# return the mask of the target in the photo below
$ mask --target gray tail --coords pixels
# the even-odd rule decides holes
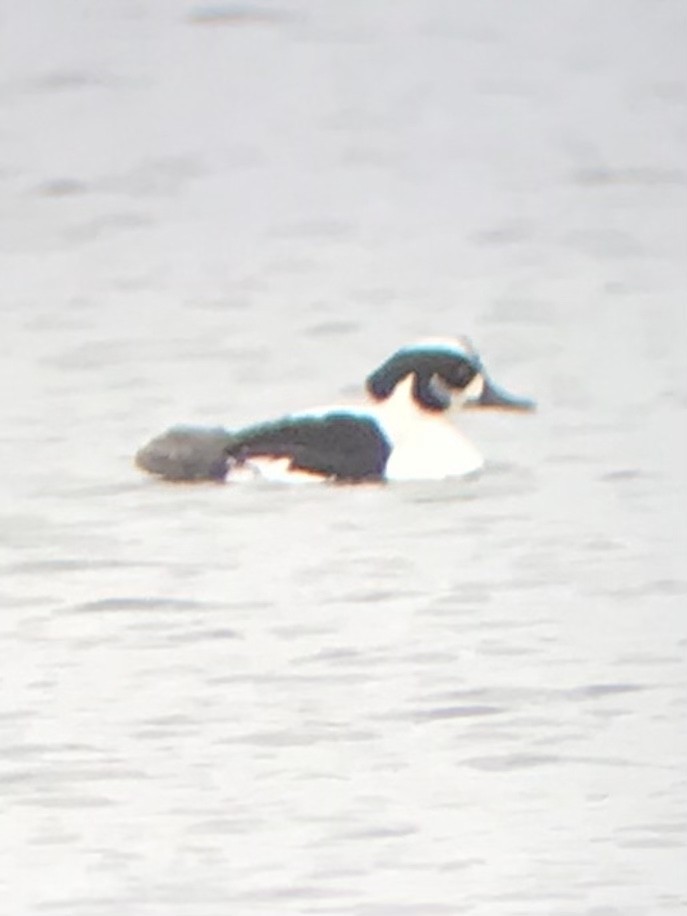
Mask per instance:
[[[226,475],[228,456],[227,451],[233,440],[233,435],[221,428],[208,429],[187,427],[175,427],[156,437],[137,452],[135,462],[138,467],[145,471],[170,481],[222,481]]]

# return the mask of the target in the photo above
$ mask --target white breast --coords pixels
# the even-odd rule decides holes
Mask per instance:
[[[408,480],[441,479],[468,474],[480,469],[484,463],[484,459],[471,442],[444,420],[438,418],[434,423],[428,422],[417,428],[410,436],[397,438],[387,464],[385,475],[388,480]]]
[[[445,413],[436,413],[420,409],[415,403],[410,392],[412,378],[402,380],[389,398],[373,407],[369,412],[374,415],[393,446],[386,468],[385,477],[389,480],[408,480],[441,479],[468,474],[480,469],[484,463],[484,459],[472,443],[458,430]]]

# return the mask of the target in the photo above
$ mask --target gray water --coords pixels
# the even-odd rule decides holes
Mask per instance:
[[[687,912],[687,691],[685,359],[687,340],[687,17],[683,2],[362,0],[218,5],[120,0],[35,0],[4,11],[0,89],[0,366],[2,377],[0,544],[0,910],[4,916],[244,916],[286,914],[545,916],[649,916]],[[497,382],[540,402],[534,417],[471,416],[466,426],[489,459],[484,473],[471,480],[361,488],[166,486],[138,475],[130,460],[139,444],[174,422],[233,425],[357,394],[365,374],[398,346],[421,335],[471,334]]]

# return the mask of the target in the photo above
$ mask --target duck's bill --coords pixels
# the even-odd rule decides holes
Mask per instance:
[[[468,400],[465,404],[465,408],[496,409],[511,411],[532,411],[536,409],[536,404],[533,400],[512,395],[493,383],[490,379],[484,377],[484,384],[483,389],[479,397]]]

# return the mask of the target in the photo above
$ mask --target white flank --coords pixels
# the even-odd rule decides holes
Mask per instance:
[[[290,459],[286,457],[270,457],[266,456],[252,458],[240,464],[230,465],[226,478],[227,483],[240,483],[261,480],[280,483],[317,483],[322,482],[328,478],[320,474],[290,468]]]

